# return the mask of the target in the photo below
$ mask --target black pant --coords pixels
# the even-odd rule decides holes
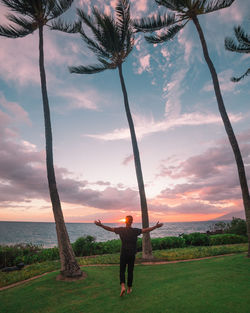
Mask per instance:
[[[120,284],[125,283],[125,277],[126,265],[128,265],[128,274],[127,285],[128,287],[132,287],[133,277],[133,273],[135,258],[135,254],[127,253],[122,251],[120,257]]]

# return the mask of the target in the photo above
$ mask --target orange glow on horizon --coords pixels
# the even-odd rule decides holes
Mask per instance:
[[[120,219],[119,218],[119,222],[124,223],[126,222],[126,219],[124,218]]]

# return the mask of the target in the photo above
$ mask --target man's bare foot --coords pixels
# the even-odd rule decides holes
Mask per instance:
[[[127,294],[130,294],[132,292],[132,288],[130,287],[128,287],[127,292]]]
[[[121,284],[121,290],[120,297],[122,297],[125,293],[126,289],[125,288],[125,284]]]

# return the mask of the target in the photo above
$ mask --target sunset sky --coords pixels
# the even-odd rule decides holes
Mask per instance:
[[[126,84],[137,135],[148,202],[150,222],[159,221],[163,222],[211,220],[229,213],[243,210],[239,181],[233,154],[224,129],[215,98],[209,71],[203,57],[198,35],[191,21],[173,40],[166,44],[152,45],[147,43],[142,34],[137,34],[134,49],[123,66]],[[140,207],[130,138],[118,73],[116,69],[93,75],[69,74],[68,66],[95,64],[96,59],[77,34],[71,35],[46,29],[45,33],[45,61],[48,91],[52,118],[55,168],[59,193],[66,222],[91,222],[95,219],[100,219],[104,222],[116,222],[128,214],[133,214],[135,221],[140,222]],[[0,221],[53,221],[53,217],[46,178],[44,124],[38,61],[38,31],[22,39],[0,38]],[[239,143],[246,167],[247,177],[250,178],[250,100],[250,78],[247,77],[237,84],[230,82],[230,76],[239,76],[249,68],[250,56],[233,53],[224,49],[224,37],[233,35],[233,26],[242,25],[250,34],[250,11],[249,0],[236,0],[231,7],[199,17],[209,48],[209,52],[218,73],[225,104]],[[73,21],[75,17],[75,7],[83,6],[87,12],[93,4],[101,10],[107,12],[112,11],[117,1],[99,0],[76,0],[64,19]],[[131,14],[133,18],[143,17],[158,11],[167,12],[163,7],[159,8],[153,0],[131,0]],[[7,9],[0,4],[0,25],[6,25]]]

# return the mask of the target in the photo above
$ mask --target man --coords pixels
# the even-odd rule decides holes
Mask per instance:
[[[127,292],[128,294],[132,292],[133,272],[135,259],[135,255],[137,250],[137,238],[140,234],[150,232],[155,229],[163,226],[163,224],[158,222],[155,226],[141,229],[137,228],[132,228],[131,226],[133,222],[133,216],[126,216],[126,227],[116,227],[116,228],[103,225],[100,220],[93,222],[98,226],[99,226],[108,231],[114,232],[119,235],[122,242],[122,245],[120,257],[120,277],[121,291],[120,296],[124,295],[126,290],[125,287],[125,277],[126,265],[128,265],[128,271],[127,288],[128,286]]]

